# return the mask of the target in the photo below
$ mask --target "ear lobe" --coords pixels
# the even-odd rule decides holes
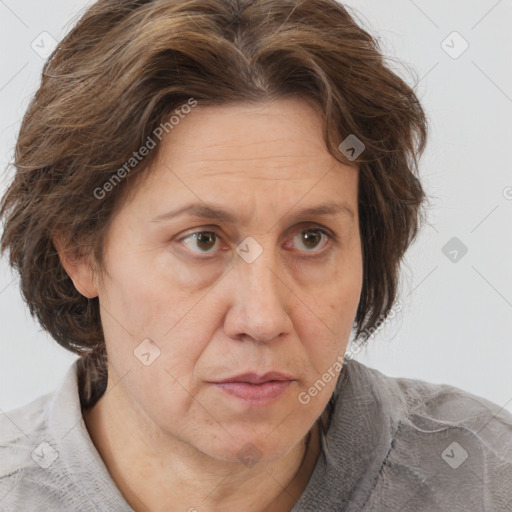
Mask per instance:
[[[79,248],[75,247],[71,247],[65,243],[64,239],[59,233],[51,238],[58,253],[62,265],[64,269],[73,282],[74,286],[80,294],[88,298],[93,298],[99,296],[95,282],[95,273],[89,262],[89,258],[80,254]]]

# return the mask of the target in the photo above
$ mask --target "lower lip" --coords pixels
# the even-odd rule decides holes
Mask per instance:
[[[242,382],[213,383],[218,387],[228,393],[246,401],[251,402],[252,405],[265,405],[272,402],[282,395],[293,381],[269,381],[261,384],[253,384]]]

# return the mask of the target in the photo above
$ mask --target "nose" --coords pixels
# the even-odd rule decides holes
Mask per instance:
[[[292,321],[289,315],[290,301],[293,295],[286,283],[284,271],[276,261],[270,249],[264,249],[262,254],[252,263],[248,263],[241,258],[237,256],[230,277],[231,284],[229,292],[231,294],[230,307],[224,322],[224,329],[227,335],[233,339],[242,340],[249,338],[256,341],[267,342],[272,340],[279,336],[290,333],[292,329]]]

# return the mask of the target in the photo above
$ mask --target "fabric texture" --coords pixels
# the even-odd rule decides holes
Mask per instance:
[[[330,426],[322,443],[322,451],[306,488],[291,512],[379,511],[408,512],[436,511],[495,512],[512,511],[512,415],[498,405],[449,385],[433,384],[419,380],[389,377],[354,360],[348,360],[342,367],[337,386],[338,395]],[[115,484],[89,436],[81,412],[75,362],[69,369],[59,389],[0,416],[0,512],[66,511],[117,512],[132,511]]]

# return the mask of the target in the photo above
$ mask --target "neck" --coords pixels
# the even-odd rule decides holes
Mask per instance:
[[[287,512],[291,510],[305,488],[313,470],[320,452],[317,423],[312,429],[309,443],[304,438],[283,457],[272,462],[248,467],[240,463],[221,461],[211,458],[188,444],[164,434],[128,407],[123,407],[126,398],[122,391],[122,385],[107,391],[91,409],[84,412],[84,419],[91,438],[116,485],[131,507],[137,512],[153,512],[180,510],[192,512],[242,510],[250,512]]]

